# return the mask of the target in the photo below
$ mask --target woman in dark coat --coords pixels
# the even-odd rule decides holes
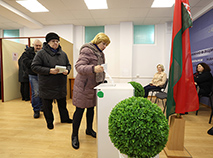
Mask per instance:
[[[199,90],[198,95],[199,96],[203,95],[204,96],[208,95],[211,91],[212,84],[213,80],[212,75],[210,72],[211,70],[209,66],[205,63],[199,63],[196,68],[196,74],[195,72],[194,77],[195,85],[199,86]]]
[[[73,121],[72,144],[73,148],[78,149],[79,147],[78,132],[80,125],[83,113],[85,108],[87,108],[86,118],[87,120],[87,125],[86,134],[96,138],[96,133],[92,128],[94,113],[94,106],[96,106],[96,96],[94,88],[96,86],[99,84],[104,82],[105,76],[103,67],[100,65],[105,63],[105,59],[104,54],[102,51],[107,47],[110,42],[109,38],[106,34],[102,33],[98,33],[95,37],[91,42],[83,45],[80,50],[80,54],[75,66],[76,70],[78,73],[75,79],[74,87],[73,92],[73,105],[76,106],[76,111],[74,112]]]
[[[68,111],[66,107],[67,83],[67,74],[69,74],[71,67],[68,58],[66,54],[61,48],[59,44],[60,44],[59,37],[57,34],[53,33],[48,33],[46,36],[46,41],[43,45],[43,49],[38,52],[37,53],[33,60],[32,64],[31,65],[32,70],[38,74],[39,82],[39,95],[41,99],[42,97],[42,103],[44,107],[44,114],[47,124],[48,129],[53,129],[54,127],[53,123],[54,119],[52,111],[52,105],[53,99],[56,99],[57,101],[60,115],[61,123],[72,123],[72,121],[69,117]],[[65,67],[65,70],[61,73],[59,73],[59,69],[54,67],[56,67],[56,65],[63,66]]]

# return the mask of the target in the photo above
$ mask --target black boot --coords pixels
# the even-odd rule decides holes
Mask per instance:
[[[47,126],[47,128],[51,130],[51,129],[55,128],[54,127],[53,123],[48,123]]]
[[[61,123],[72,123],[74,121],[72,119],[68,119],[68,120],[61,121]]]
[[[38,111],[34,111],[34,118],[39,118],[40,116],[40,112]]]
[[[210,135],[213,135],[213,127],[211,128],[206,132]]]
[[[79,143],[78,136],[72,136],[72,147],[75,149],[79,149]]]
[[[94,130],[90,130],[86,129],[86,133],[87,135],[91,135],[92,137],[96,138],[96,132]]]

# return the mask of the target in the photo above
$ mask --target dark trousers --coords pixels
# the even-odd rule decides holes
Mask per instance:
[[[84,107],[83,109],[81,108],[76,107],[76,111],[74,112],[73,119],[73,131],[72,135],[74,136],[78,136],[78,133],[79,129],[83,114],[84,110]],[[87,126],[87,130],[90,130],[88,131],[92,130],[92,127],[94,115],[94,107],[90,107],[92,108],[87,108],[86,116]]]
[[[147,98],[149,93],[149,91],[151,91],[153,89],[159,89],[160,91],[161,87],[148,85],[144,87],[145,93],[145,94],[144,98]]]
[[[53,106],[52,105],[53,99],[43,99],[42,97],[42,102],[43,106],[44,114],[47,124],[49,123],[53,123],[54,119],[53,113],[52,110]],[[61,121],[67,121],[69,118],[69,114],[67,109],[66,106],[67,102],[66,104],[66,97],[60,99],[56,99],[57,101],[60,117]]]
[[[20,93],[21,91],[22,100],[30,100],[30,93],[29,82],[21,82]]]

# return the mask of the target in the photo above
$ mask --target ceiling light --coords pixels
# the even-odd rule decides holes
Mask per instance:
[[[40,3],[36,0],[17,0],[16,2],[18,3],[27,9],[32,12],[47,12],[50,10],[48,10]]]
[[[106,0],[84,0],[84,1],[86,4],[88,9],[92,10],[93,9],[108,9],[108,6]]]
[[[152,4],[151,8],[161,8],[172,7],[174,5],[175,1],[176,0],[154,0],[153,4]]]

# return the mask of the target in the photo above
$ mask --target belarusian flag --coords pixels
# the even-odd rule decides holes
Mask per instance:
[[[192,65],[190,45],[189,29],[192,25],[192,21],[189,4],[188,0],[176,0],[174,9],[173,22],[172,46],[171,51],[170,67],[169,74],[168,96],[167,97],[167,119],[171,114],[178,113],[182,113],[199,110],[199,103],[198,96],[194,82]]]

